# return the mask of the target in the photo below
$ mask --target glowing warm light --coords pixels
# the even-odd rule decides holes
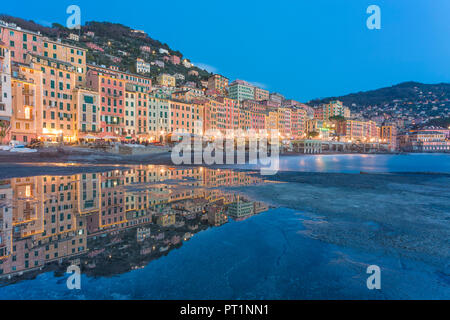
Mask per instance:
[[[26,188],[25,193],[26,197],[30,197],[31,195],[31,186],[27,185]]]
[[[30,119],[31,115],[31,109],[29,107],[25,107],[25,119]]]

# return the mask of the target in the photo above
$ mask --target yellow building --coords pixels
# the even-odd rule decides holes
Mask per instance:
[[[76,82],[76,74],[73,66],[69,63],[37,55],[29,54],[28,60],[32,69],[42,71],[42,107],[36,110],[36,122],[38,138],[42,138],[46,140],[71,142],[78,140],[77,115],[77,111],[75,107],[76,101],[73,97],[73,92]]]
[[[166,215],[159,216],[157,219],[157,224],[164,227],[169,226],[175,224],[176,220],[176,215],[172,214],[164,214]]]
[[[167,74],[160,74],[157,78],[157,83],[162,86],[171,87],[175,87],[176,85],[176,81],[175,77],[172,76]]]
[[[37,126],[36,122],[37,112],[41,110],[42,92],[42,81],[41,72],[25,66],[20,66],[14,70],[14,75],[11,80],[12,104],[11,133],[11,140],[22,142],[25,144],[29,143],[37,137]]]

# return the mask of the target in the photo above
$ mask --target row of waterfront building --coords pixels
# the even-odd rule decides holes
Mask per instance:
[[[177,78],[168,74],[160,74],[154,83],[151,78],[121,70],[114,66],[100,66],[87,63],[87,50],[65,42],[51,40],[39,34],[0,22],[0,142],[17,141],[26,144],[35,139],[50,141],[76,142],[81,139],[89,139],[155,141],[166,141],[170,133],[179,132],[203,136],[213,131],[225,135],[230,129],[245,136],[250,131],[257,133],[276,130],[281,140],[295,140],[308,138],[352,142],[372,142],[388,144],[392,150],[398,148],[397,131],[394,125],[379,126],[373,121],[352,119],[349,108],[337,100],[314,108],[255,86],[241,79],[230,83],[226,77],[217,74],[202,82],[202,89],[190,83],[177,84]]]

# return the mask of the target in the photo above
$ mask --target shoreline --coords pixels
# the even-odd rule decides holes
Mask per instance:
[[[0,151],[0,163],[65,163],[96,164],[144,164],[167,165],[174,165],[171,160],[171,153],[165,150],[157,151],[145,154],[129,155],[118,154],[89,149],[69,147],[64,147],[59,149],[53,148],[45,149],[41,149],[34,153],[13,153],[6,151]],[[288,152],[286,153],[280,153],[280,157],[308,156],[329,155],[407,155],[411,153],[393,152],[363,153],[341,152],[331,152],[316,154],[309,154]],[[246,152],[246,159],[248,156],[248,152]],[[205,164],[203,166],[209,166]]]

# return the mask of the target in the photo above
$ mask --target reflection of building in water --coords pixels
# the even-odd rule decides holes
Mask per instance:
[[[10,256],[12,248],[12,234],[13,220],[12,222],[13,214],[12,206],[13,194],[10,182],[11,180],[7,180],[0,183],[0,259],[4,259]]]
[[[64,176],[48,176],[11,179],[0,183],[0,277],[19,275],[26,271],[40,271],[49,263],[81,259],[82,266],[94,273],[100,272],[98,267],[104,265],[106,269],[111,263],[112,256],[120,251],[123,256],[124,272],[138,265],[129,250],[137,249],[138,261],[155,259],[169,250],[211,225],[218,226],[228,222],[227,207],[237,200],[232,193],[221,191],[219,187],[242,186],[263,182],[260,178],[228,170],[216,170],[205,168],[172,168],[150,165],[141,165],[125,170]],[[266,206],[254,204],[253,212],[265,211]],[[112,268],[109,273],[120,272]]]
[[[11,179],[11,188],[13,193],[12,240],[12,247],[9,258],[2,261],[0,268],[0,273],[7,274],[14,274],[43,267],[46,263],[86,252],[86,235],[84,219],[78,215],[78,182],[76,176],[56,177],[43,176],[45,177],[23,178]]]
[[[19,178],[10,180],[14,195],[13,206],[13,219],[14,231],[15,233],[19,232],[21,237],[29,236],[43,231],[43,227],[42,214],[39,214],[39,207],[37,203],[37,178]]]
[[[190,213],[204,213],[206,207],[209,202],[204,198],[198,198],[194,199],[189,199],[182,201],[176,202],[171,208],[175,209]]]
[[[137,241],[140,242],[144,241],[146,239],[150,238],[151,234],[151,229],[149,228],[138,228],[137,231]]]
[[[156,221],[158,225],[165,227],[170,226],[175,224],[176,220],[176,215],[174,214],[165,214],[158,216]]]
[[[208,221],[210,225],[215,226],[220,226],[228,222],[228,218],[226,214],[226,212],[223,201],[219,201],[212,204],[207,207],[207,211]]]
[[[235,201],[228,206],[228,213],[231,217],[236,218],[240,218],[252,215],[255,213],[254,208],[255,210],[254,203],[240,196],[235,197]]]
[[[78,199],[79,213],[83,215],[87,215],[91,214],[96,213],[100,210],[100,199],[99,195],[100,187],[100,175],[95,173],[93,174],[81,174],[79,184],[79,192]]]
[[[269,209],[268,205],[262,202],[256,202],[258,201],[254,202],[254,213],[257,214],[264,212],[269,210]]]

